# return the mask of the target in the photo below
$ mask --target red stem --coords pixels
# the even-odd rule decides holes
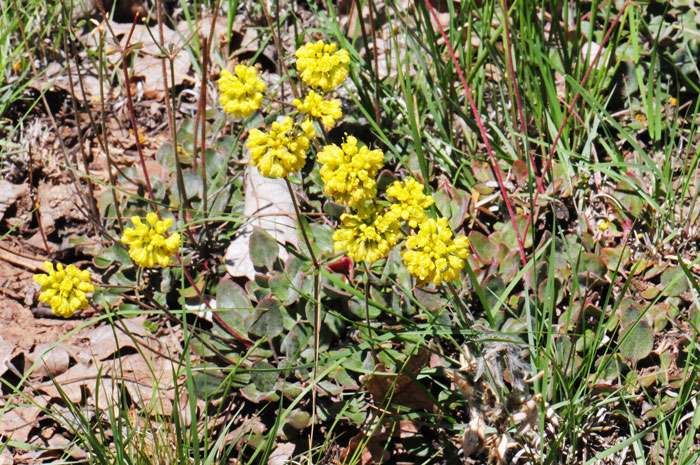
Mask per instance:
[[[130,121],[134,132],[137,150],[144,175],[148,193],[151,200],[155,205],[156,202],[155,197],[153,193],[139,137],[129,80],[128,69],[126,62],[126,53],[123,51],[128,49],[128,44],[135,28],[138,15],[135,19],[130,33],[125,44],[122,54],[122,67],[124,75]],[[176,256],[184,272],[186,278],[197,294],[209,310],[213,310],[207,299],[206,300],[186,268],[182,262],[181,256],[178,252]],[[215,311],[212,311],[213,317],[233,336],[243,343],[247,348],[251,347],[251,343],[241,336],[227,324],[223,320]],[[157,208],[155,208],[158,218],[162,220],[162,216]]]
[[[134,19],[131,30],[122,50],[121,58],[125,84],[130,121],[135,137],[136,146],[145,180],[148,193],[151,200],[155,205],[156,201],[152,189],[145,161],[143,154],[138,131],[130,86],[128,69],[126,57],[126,51],[128,50],[131,37],[135,29],[136,23],[138,19],[138,13]]]
[[[534,158],[532,154],[529,150],[529,146],[527,138],[527,132],[522,104],[521,101],[517,79],[514,68],[511,45],[510,33],[508,17],[508,7],[507,0],[502,1],[505,18],[504,23],[506,38],[506,51],[507,63],[511,77],[513,89],[521,127],[521,131],[523,135],[523,145],[527,153],[535,178],[539,192],[544,193],[544,189],[542,183],[542,177],[538,174]]]
[[[629,0],[627,0],[611,24],[600,46],[597,50],[594,57],[585,74],[580,85],[584,87],[589,77],[613,31],[629,4]],[[572,101],[569,105],[564,119],[559,128],[553,143],[547,160],[542,172],[542,177],[547,171],[553,158],[559,140],[567,123],[580,96],[580,92],[577,91]],[[531,214],[526,225],[525,233],[526,235],[532,220]],[[533,201],[533,205],[536,205],[540,193],[536,191]]]
[[[511,219],[514,228],[523,265],[527,263],[526,254],[524,248],[524,243],[517,224],[515,214],[506,189],[502,179],[501,173],[495,156],[492,149],[484,126],[482,122],[468,85],[449,40],[438,18],[436,13],[429,0],[424,0],[429,9],[440,31],[441,35],[445,41],[447,48],[466,93],[467,98],[484,142],[500,188],[503,199]]]

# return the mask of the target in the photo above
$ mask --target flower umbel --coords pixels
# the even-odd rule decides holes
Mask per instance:
[[[137,265],[147,268],[152,268],[158,265],[166,268],[171,263],[171,256],[180,248],[180,233],[173,233],[165,237],[166,230],[174,223],[172,219],[159,220],[156,213],[150,212],[145,217],[147,224],[143,223],[141,218],[137,216],[132,217],[131,220],[135,227],[125,229],[121,241],[129,246],[129,255]]]
[[[307,114],[312,118],[319,119],[325,126],[329,128],[333,126],[336,120],[342,118],[342,112],[340,106],[340,101],[336,99],[325,100],[322,95],[318,94],[314,91],[310,90],[303,102],[298,99],[293,100],[293,103],[301,113]]]
[[[396,181],[386,190],[387,196],[395,198],[398,202],[391,205],[391,210],[396,212],[403,220],[408,222],[409,226],[414,229],[426,219],[425,209],[431,206],[434,202],[433,197],[423,194],[424,186],[413,177],[409,177],[402,182]]]
[[[342,83],[348,75],[350,58],[347,50],[342,49],[336,50],[338,46],[334,43],[327,44],[320,40],[315,43],[308,42],[297,50],[295,54],[297,58],[296,68],[301,74],[302,81],[311,87],[319,88],[326,93]]]
[[[262,104],[262,92],[266,90],[266,85],[257,75],[257,71],[255,67],[248,67],[241,64],[234,68],[235,76],[228,70],[222,70],[220,79],[218,81],[218,86],[221,93],[219,100],[225,112],[231,113],[236,117],[249,117],[252,113],[260,108]]]
[[[336,201],[345,203],[350,206],[356,206],[367,200],[376,198],[376,184],[375,177],[377,172],[383,165],[384,154],[380,149],[370,150],[365,146],[358,148],[356,137],[348,136],[341,148],[334,144],[326,146],[317,156],[318,162],[322,164],[320,172],[324,185],[324,192],[333,197]]]
[[[431,282],[439,284],[443,281],[450,281],[458,277],[460,272],[464,266],[464,260],[469,256],[469,242],[467,237],[460,235],[454,238],[446,218],[434,219],[428,218],[421,223],[417,233],[407,238],[402,255],[404,263],[409,273],[418,279],[419,285]]]
[[[37,274],[32,278],[43,287],[38,300],[49,304],[54,315],[66,318],[72,316],[75,311],[89,307],[86,293],[94,291],[94,287],[90,280],[90,272],[86,270],[80,270],[72,264],[65,267],[60,263],[55,266],[46,260],[44,267],[50,274]]]
[[[341,219],[342,225],[333,233],[334,250],[345,250],[348,256],[356,261],[363,261],[370,264],[386,256],[401,238],[400,227],[397,215],[390,211],[382,213],[378,207],[373,205],[367,208],[360,208],[357,214],[342,214]]]
[[[250,164],[257,167],[262,176],[270,178],[284,178],[290,173],[299,171],[303,168],[306,158],[306,152],[310,144],[309,137],[313,137],[315,131],[310,121],[304,122],[301,126],[294,123],[291,117],[285,117],[282,121],[273,122],[269,134],[253,128],[249,133],[248,139],[246,144],[250,151],[251,157]]]

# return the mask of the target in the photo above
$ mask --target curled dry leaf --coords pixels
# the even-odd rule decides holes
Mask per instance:
[[[437,406],[426,393],[425,389],[420,387],[410,376],[404,375],[389,374],[385,364],[380,362],[376,367],[374,373],[360,380],[366,383],[366,389],[369,391],[376,403],[382,403],[387,400],[394,404],[402,405],[411,409],[430,411],[437,411]]]
[[[15,345],[11,343],[7,342],[0,336],[0,376],[3,375],[8,368],[8,364],[12,358],[15,349]]]
[[[296,247],[298,243],[298,237],[296,227],[297,218],[295,212],[293,203],[284,179],[272,179],[263,177],[255,167],[248,167],[246,171],[246,180],[244,214],[248,223],[242,227],[240,233],[230,244],[226,253],[225,260],[227,271],[232,277],[240,277],[244,276],[251,280],[255,278],[256,273],[250,253],[250,240],[255,226],[276,239],[279,245],[279,258],[283,261],[287,260],[288,254],[283,244],[288,243]]]
[[[485,431],[485,424],[481,416],[478,412],[473,412],[472,418],[463,436],[462,446],[463,448],[463,456],[466,458],[479,453],[484,447],[486,438]]]
[[[42,343],[37,345],[32,353],[28,358],[29,366],[36,364],[35,368],[32,372],[31,376],[38,377],[43,377],[47,376],[54,377],[63,373],[68,369],[70,360],[69,352],[64,344],[60,344],[55,347],[50,343]]]
[[[289,460],[293,454],[295,450],[295,445],[292,443],[279,443],[270,456],[267,463],[269,465],[285,465],[289,463]]]

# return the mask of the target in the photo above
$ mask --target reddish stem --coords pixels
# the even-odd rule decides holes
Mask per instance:
[[[138,14],[136,14],[128,37],[122,50],[121,57],[122,67],[127,97],[127,102],[131,124],[135,138],[136,146],[140,161],[145,180],[148,193],[151,200],[155,204],[156,200],[152,190],[148,173],[143,154],[138,131],[130,86],[129,75],[126,57],[126,52],[129,48],[129,44],[132,35],[135,29],[136,23],[138,19]]]
[[[514,68],[511,45],[509,22],[507,17],[508,13],[508,7],[507,0],[502,1],[505,18],[504,23],[506,38],[506,51],[507,63],[511,77],[513,90],[516,102],[523,138],[523,145],[528,155],[532,170],[534,174],[537,186],[539,192],[544,193],[544,189],[542,183],[542,177],[538,174],[534,158],[532,154],[529,150],[529,146],[527,138],[527,130],[525,122],[524,114],[520,96],[518,83]]]
[[[579,86],[584,87],[603,50],[619,20],[629,4],[629,0],[627,0],[611,24],[595,54],[593,60],[589,66]],[[552,144],[548,158],[542,172],[542,176],[547,172],[553,158],[559,140],[567,123],[580,96],[580,92],[576,91],[572,102],[568,105],[565,117],[559,128],[555,138]],[[526,224],[525,233],[526,235],[532,221],[532,215],[530,215]],[[536,191],[533,201],[533,205],[536,205],[540,193]]]
[[[156,202],[152,189],[139,137],[129,80],[128,69],[126,62],[126,55],[125,50],[128,50],[130,40],[134,30],[138,16],[137,14],[122,52],[122,67],[124,75],[127,97],[127,101],[130,119],[131,124],[134,132],[136,145],[137,150],[144,175],[148,193],[152,202]],[[186,278],[197,294],[209,310],[213,310],[207,299],[206,300],[183,263],[179,253],[176,256],[184,272]],[[241,336],[227,324],[223,320],[215,311],[212,311],[213,317],[234,337],[243,343],[247,348],[251,347],[251,343]],[[159,219],[162,220],[162,216],[157,208],[155,209]]]
[[[440,22],[434,9],[429,0],[424,0],[432,15],[447,46],[450,55],[463,86],[482,138],[486,146],[489,157],[503,198],[514,228],[523,265],[527,263],[526,254],[524,248],[524,243],[517,224],[515,214],[502,178],[499,166],[490,144],[486,131],[475,104],[469,87],[454,52],[449,40]]]

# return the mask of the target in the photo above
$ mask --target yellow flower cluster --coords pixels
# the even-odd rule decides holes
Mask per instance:
[[[428,218],[421,223],[417,233],[407,238],[402,256],[405,265],[410,274],[417,278],[419,284],[425,284],[431,282],[438,284],[444,281],[449,281],[457,278],[464,265],[464,260],[469,256],[469,242],[467,237],[460,235],[454,238],[446,218],[434,219]]]
[[[401,219],[407,222],[412,229],[415,229],[418,225],[426,219],[425,209],[431,206],[434,202],[432,197],[424,194],[424,186],[413,177],[409,177],[402,183],[396,180],[386,191],[388,197],[392,197],[396,199],[398,203],[393,203],[390,207],[392,211],[396,212]]]
[[[376,184],[375,177],[378,170],[383,166],[384,158],[383,152],[378,149],[370,150],[365,146],[358,148],[356,137],[348,136],[340,148],[334,144],[325,146],[323,150],[317,154],[317,161],[322,164],[320,172],[324,185],[324,191],[338,201],[353,207],[359,205],[366,200],[374,199],[376,195]]]
[[[296,98],[293,103],[301,113],[308,114],[310,118],[319,119],[326,127],[331,128],[338,119],[342,118],[342,113],[340,105],[340,101],[336,99],[326,100],[319,94],[312,90],[310,90],[302,103],[302,101]]]
[[[218,86],[221,93],[219,100],[225,112],[231,113],[236,117],[248,117],[262,106],[262,93],[266,88],[265,82],[258,78],[256,67],[248,67],[241,64],[234,67],[235,77],[229,70],[222,70],[220,79],[218,81]]]
[[[335,250],[345,250],[348,256],[354,260],[360,262],[372,263],[387,256],[389,252],[401,238],[400,226],[397,215],[391,211],[383,212],[375,204],[359,209],[357,214],[341,214],[341,225],[334,233],[333,237]]]
[[[55,270],[52,263],[46,261],[43,266],[49,274],[36,274],[33,278],[42,288],[39,300],[49,304],[54,315],[66,318],[72,316],[75,311],[89,307],[86,293],[94,291],[94,287],[90,280],[90,272],[86,270],[80,270],[72,264],[64,268],[62,264],[57,264]]]
[[[250,149],[251,158],[250,163],[258,168],[262,176],[270,178],[284,178],[290,173],[299,171],[305,165],[306,153],[310,143],[309,138],[314,137],[314,130],[311,122],[307,121],[298,126],[290,117],[286,117],[279,121],[273,123],[268,134],[257,129],[250,130],[246,146]]]
[[[123,243],[129,245],[129,255],[137,265],[147,268],[152,268],[156,266],[167,267],[171,261],[171,256],[180,248],[180,235],[175,233],[165,236],[168,228],[173,224],[173,220],[169,218],[161,221],[155,213],[151,212],[146,215],[147,225],[143,223],[141,218],[137,216],[132,217],[131,220],[135,227],[125,229],[121,239]]]
[[[318,88],[325,92],[329,91],[341,84],[346,78],[348,74],[350,58],[347,50],[342,49],[336,50],[338,46],[334,43],[327,44],[320,40],[315,43],[308,42],[297,50],[295,54],[297,58],[296,68],[300,73],[302,81],[311,87]]]

